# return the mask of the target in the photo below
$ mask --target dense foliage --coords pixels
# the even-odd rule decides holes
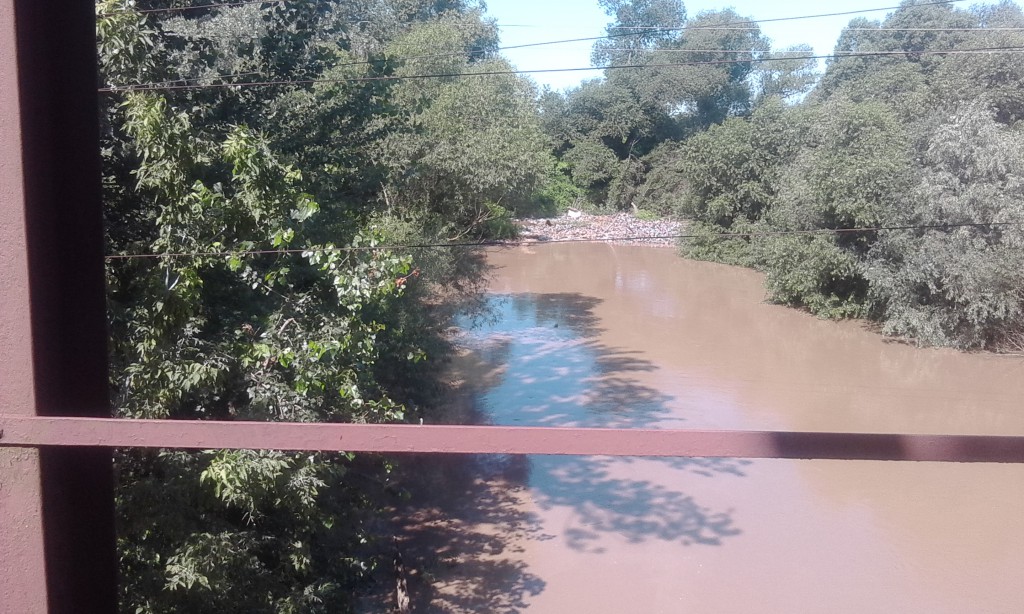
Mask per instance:
[[[593,205],[612,209],[645,208],[668,214],[672,209],[672,195],[678,196],[680,187],[667,168],[675,162],[679,149],[673,145],[729,118],[747,114],[758,101],[771,95],[795,96],[812,86],[811,63],[798,59],[801,49],[771,52],[769,42],[755,25],[739,28],[728,26],[748,21],[730,9],[704,12],[688,19],[682,3],[675,0],[601,2],[614,20],[608,27],[608,37],[594,45],[594,63],[607,66],[604,78],[590,80],[564,93],[546,91],[541,100],[543,124],[556,153],[565,163],[565,172]]]
[[[650,64],[651,68],[606,70],[606,76],[563,94],[548,93],[542,102],[545,127],[574,182],[596,203],[613,208],[634,207],[681,214],[695,238],[684,242],[685,255],[762,269],[771,298],[828,317],[871,317],[886,331],[924,343],[968,348],[1021,349],[1024,338],[1024,268],[1021,261],[1024,101],[1024,66],[1015,50],[1024,47],[1024,13],[1012,1],[966,8],[909,0],[882,21],[855,18],[839,39],[835,54],[893,53],[832,58],[819,76],[804,47],[773,52],[755,27],[724,30],[698,30],[701,25],[745,21],[729,11],[705,13],[688,20],[680,2],[604,2],[615,21],[609,27],[610,38],[595,46],[595,59],[613,64]],[[642,37],[622,36],[623,28],[650,27]],[[895,226],[925,228],[871,231],[857,229]],[[728,56],[686,49],[733,50]],[[698,64],[721,58],[732,63]],[[976,48],[997,53],[962,53]]]
[[[97,5],[101,79],[115,90],[102,98],[108,249],[119,256],[108,264],[112,343],[112,391],[119,415],[136,418],[374,422],[422,418],[428,409],[435,367],[446,351],[442,333],[457,302],[475,299],[481,263],[471,251],[378,249],[390,245],[493,237],[511,232],[509,213],[546,187],[552,166],[529,83],[511,75],[462,77],[458,75],[509,70],[493,53],[497,33],[476,5],[458,0],[427,3],[395,0],[267,3],[183,11],[153,11],[178,6],[177,2],[104,0]],[[117,458],[123,610],[131,612],[338,612],[350,609],[355,590],[373,571],[374,512],[388,481],[384,461],[341,454],[212,451],[203,453],[124,451]],[[402,79],[425,73],[451,74],[445,79]],[[224,86],[259,81],[277,85]]]
[[[900,52],[890,56],[836,57],[819,73],[805,46],[775,51],[757,27],[730,9],[689,15],[679,0],[599,0],[613,19],[592,57],[606,74],[565,92],[537,91],[498,55],[497,29],[471,0],[327,0],[233,5],[181,11],[178,0],[101,0],[97,5],[103,95],[104,173],[109,253],[108,271],[113,395],[119,415],[133,418],[381,422],[429,418],[437,365],[447,350],[444,335],[454,310],[479,298],[482,262],[471,250],[381,248],[511,236],[512,216],[584,206],[682,215],[695,238],[682,247],[689,256],[759,268],[774,299],[826,317],[874,317],[886,332],[928,344],[997,349],[1024,347],[1024,65],[1011,53],[947,54],[938,52],[1023,45],[1024,13],[1010,1],[962,9],[907,0],[883,22],[855,18],[837,43],[837,52]],[[198,453],[124,451],[117,458],[123,610],[130,612],[345,612],[374,569],[375,510],[388,486],[388,465],[380,459],[348,455],[213,451]]]
[[[1019,28],[1024,26],[1024,13],[1013,3],[962,9],[908,2],[882,22],[855,19],[839,41],[836,52],[901,51],[904,56],[834,58],[808,98],[774,118],[776,136],[788,133],[792,124],[801,125],[790,153],[773,159],[769,166],[735,155],[722,140],[693,139],[683,146],[694,159],[726,159],[708,180],[720,186],[738,174],[760,185],[771,195],[752,216],[748,209],[718,217],[707,214],[713,201],[689,185],[686,213],[720,233],[740,222],[765,230],[853,229],[866,227],[927,226],[923,229],[760,237],[752,240],[701,241],[685,248],[690,254],[742,262],[764,269],[772,298],[829,317],[869,316],[878,320],[886,332],[909,337],[920,343],[970,348],[1018,349],[1024,327],[1024,302],[1021,253],[1021,188],[1024,177],[1020,118],[1021,65],[1013,53],[941,54],[928,52],[1022,46],[1024,35],[1014,31],[935,31],[944,28]],[[764,113],[759,109],[750,117],[734,119],[753,135]],[[747,189],[726,184],[724,198],[746,199]],[[752,148],[761,149],[752,139],[740,136]]]

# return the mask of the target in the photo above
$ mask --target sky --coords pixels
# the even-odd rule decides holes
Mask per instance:
[[[602,36],[611,18],[604,13],[596,0],[486,0],[489,15],[497,20],[502,32],[502,46],[552,40]],[[900,0],[789,0],[785,2],[760,0],[684,0],[688,16],[692,16],[702,11],[732,7],[741,15],[756,20],[897,6]],[[891,9],[862,14],[762,24],[762,32],[772,40],[773,48],[780,49],[799,44],[810,44],[818,55],[831,53],[841,30],[851,19],[860,16],[881,20]],[[592,41],[504,51],[506,55],[519,70],[589,67]],[[586,72],[540,73],[531,76],[540,84],[559,89],[576,86],[583,79],[600,76],[602,72],[595,70]],[[966,0],[955,4],[964,9],[972,3]]]

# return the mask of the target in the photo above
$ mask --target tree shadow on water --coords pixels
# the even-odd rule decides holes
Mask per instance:
[[[572,293],[526,294],[493,297],[490,309],[497,315],[491,325],[471,334],[468,345],[481,360],[490,363],[492,375],[500,370],[500,375],[483,380],[471,392],[474,405],[472,423],[537,426],[568,426],[610,428],[657,428],[664,419],[679,420],[673,407],[674,397],[640,381],[638,375],[657,371],[659,367],[645,358],[643,352],[609,345],[602,341],[600,321],[595,312],[602,299]],[[660,462],[701,475],[729,474],[742,477],[748,460],[715,458],[661,458]]]
[[[578,551],[599,553],[605,550],[601,544],[602,534],[619,535],[629,543],[640,543],[650,540],[676,542],[682,545],[716,546],[742,532],[733,523],[732,510],[718,511],[701,506],[692,496],[649,480],[639,480],[620,476],[624,459],[604,457],[545,457],[533,458],[530,482],[533,499],[541,509],[570,507],[572,528],[562,535],[569,547]],[[664,475],[655,465],[651,469]]]
[[[536,516],[523,510],[523,466],[508,457],[497,458],[453,455],[408,455],[400,458],[401,478],[408,501],[395,509],[396,548],[402,552],[413,612],[448,613],[490,612],[501,614],[516,614],[526,609],[526,599],[543,591],[546,585],[542,579],[528,571],[526,563],[518,559],[527,542],[554,538],[543,533]]]
[[[502,374],[475,392],[479,421],[498,424],[619,428],[657,428],[665,418],[678,418],[673,407],[674,398],[640,380],[640,375],[659,369],[640,352],[603,343],[601,323],[596,312],[602,300],[577,294],[562,293],[538,295],[529,294],[495,298],[493,308],[499,316],[488,329],[477,333],[476,340],[485,342],[501,339]],[[717,545],[741,531],[733,524],[730,511],[715,511],[702,506],[691,496],[663,484],[680,482],[678,472],[701,478],[720,476],[744,477],[749,460],[716,458],[628,458],[540,456],[531,458],[527,481],[534,501],[543,509],[570,507],[578,527],[565,537],[573,548],[585,549],[603,533],[615,533],[634,543],[652,538],[690,545]],[[628,465],[640,462],[662,477],[661,481],[632,479]]]
[[[653,388],[640,384],[634,377],[637,373],[655,371],[657,366],[643,358],[640,352],[610,347],[600,341],[602,330],[594,310],[601,300],[576,294],[545,294],[498,297],[492,300],[492,309],[497,315],[493,324],[468,335],[467,346],[483,360],[500,359],[501,378],[476,387],[474,393],[479,401],[478,423],[506,424],[638,427],[649,425],[668,412],[670,397]]]
[[[486,457],[427,457],[415,459],[416,474],[409,483],[414,505],[400,518],[402,546],[416,571],[410,581],[416,612],[521,612],[532,597],[547,589],[546,581],[532,573],[521,556],[531,541],[559,540],[574,552],[601,553],[611,544],[606,537],[637,544],[655,540],[697,547],[720,545],[742,532],[733,522],[732,510],[716,510],[703,506],[684,487],[695,480],[743,478],[748,461],[726,459],[574,457],[570,456],[494,456]],[[672,397],[644,383],[642,375],[659,369],[640,352],[605,344],[596,310],[601,299],[567,293],[495,297],[490,307],[496,317],[464,334],[466,353],[458,397],[467,407],[455,413],[463,423],[528,426],[570,426],[616,428],[658,428],[659,422],[675,417]],[[569,528],[542,526],[543,515],[554,512],[570,514]],[[541,514],[527,512],[533,505]]]

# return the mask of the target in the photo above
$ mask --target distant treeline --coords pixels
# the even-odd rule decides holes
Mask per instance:
[[[615,208],[637,208],[686,217],[691,233],[705,236],[682,243],[683,252],[691,257],[749,266],[764,271],[771,298],[829,318],[864,317],[878,321],[885,332],[926,344],[1017,351],[1024,346],[1024,120],[1024,13],[1012,2],[963,8],[909,0],[882,22],[859,18],[850,21],[821,75],[806,48],[774,52],[757,28],[695,29],[747,21],[730,11],[703,13],[687,20],[681,3],[667,0],[652,2],[605,1],[616,19],[609,34],[652,25],[682,26],[641,37],[611,37],[595,46],[594,59],[603,63],[653,64],[651,68],[606,71],[606,78],[587,82],[566,94],[548,93],[542,98],[542,119],[576,197]],[[926,226],[930,228],[795,235],[776,232],[891,227]],[[754,233],[740,238],[722,238],[721,233]]]

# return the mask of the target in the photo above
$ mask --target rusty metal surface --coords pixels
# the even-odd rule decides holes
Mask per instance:
[[[6,414],[32,415],[35,407],[31,362],[24,357],[31,355],[31,320],[28,307],[28,258],[24,248],[25,226],[20,207],[24,200],[20,162],[21,134],[18,120],[19,106],[17,82],[14,12],[11,2],[1,2],[0,7],[0,246],[0,346],[3,352],[0,368],[0,411]],[[0,605],[0,609],[36,614],[47,611],[45,561],[41,517],[40,451],[0,448]]]
[[[0,415],[59,415],[72,406],[78,415],[109,416],[107,396],[105,310],[96,74],[94,4],[59,0],[0,0],[0,246],[0,346],[5,355],[0,364]],[[109,449],[49,449],[35,450],[0,450],[0,612],[110,612],[116,610],[116,559],[113,523],[113,484]]]
[[[323,451],[512,454],[708,457],[1024,463],[1024,437],[780,432],[507,427],[323,424],[146,420],[2,416],[0,446],[39,447],[97,446],[196,449],[263,449]]]

